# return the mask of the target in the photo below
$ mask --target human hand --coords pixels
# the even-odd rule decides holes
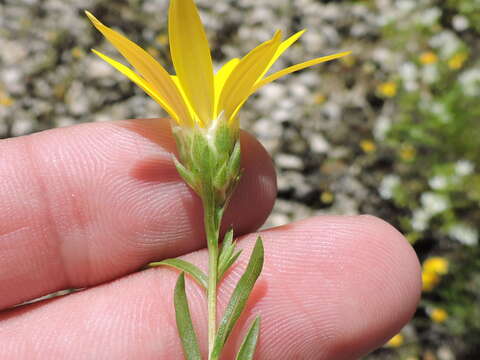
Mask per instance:
[[[206,270],[207,253],[204,247],[201,203],[183,182],[170,159],[175,147],[167,122],[153,119],[79,125],[0,142],[0,271],[1,309],[65,288],[87,288],[77,293],[5,311],[0,316],[0,359],[183,359],[183,354],[176,328],[172,295],[178,272],[166,267],[134,272],[149,262],[181,255]],[[420,295],[420,267],[415,254],[404,238],[387,223],[372,217],[321,216],[262,232],[265,248],[265,265],[245,311],[225,348],[224,359],[231,359],[253,317],[261,315],[262,328],[256,359],[355,359],[379,346],[400,330],[414,312]],[[226,276],[219,287],[219,305],[222,310],[245,265],[257,234],[252,234],[268,216],[276,196],[275,173],[269,156],[255,139],[243,132],[242,147],[244,174],[225,217],[226,228],[233,223],[236,234],[241,235],[238,247],[246,249],[238,262]],[[206,353],[206,321],[205,294],[193,280],[187,280],[187,291],[194,324],[198,332],[202,351]]]

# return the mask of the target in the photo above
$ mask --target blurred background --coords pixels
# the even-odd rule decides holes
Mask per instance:
[[[383,348],[370,355],[366,359],[450,360],[451,359],[480,359],[480,249],[478,244],[480,215],[480,0],[475,0],[294,0],[197,0],[218,66],[231,57],[240,57],[279,28],[289,34],[305,28],[309,31],[278,63],[283,67],[312,58],[351,49],[351,56],[297,73],[267,86],[248,102],[242,113],[242,126],[256,135],[272,155],[278,170],[279,199],[266,226],[274,226],[319,214],[349,214],[368,213],[381,217],[401,230],[414,246],[423,265],[423,298],[414,319]],[[129,81],[93,55],[88,49],[94,47],[118,59],[116,52],[87,21],[82,9],[89,9],[104,23],[121,31],[145,48],[171,71],[166,31],[168,0],[82,0],[0,0],[0,137],[6,138],[81,122],[164,116],[158,106]]]

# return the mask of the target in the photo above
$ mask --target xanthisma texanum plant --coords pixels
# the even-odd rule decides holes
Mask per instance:
[[[120,34],[104,25],[90,13],[85,12],[93,24],[118,50],[136,71],[95,50],[92,51],[126,76],[140,87],[170,115],[178,149],[179,159],[174,159],[179,174],[202,200],[204,211],[204,223],[207,239],[209,258],[208,275],[204,273],[194,265],[179,259],[170,259],[151,264],[151,266],[168,265],[182,270],[174,291],[174,302],[178,329],[186,359],[201,359],[197,338],[192,325],[185,290],[184,271],[193,277],[207,292],[208,314],[208,360],[214,360],[219,358],[224,345],[243,309],[263,266],[263,242],[258,238],[244,274],[238,282],[218,327],[216,317],[216,294],[218,284],[224,274],[240,255],[240,251],[236,250],[232,230],[226,234],[220,247],[219,232],[222,216],[241,174],[240,162],[241,154],[239,139],[239,111],[250,96],[263,86],[287,74],[327,61],[345,56],[348,52],[321,57],[289,67],[267,76],[267,72],[281,55],[303,35],[304,29],[283,41],[281,31],[277,31],[271,39],[259,45],[242,58],[229,60],[218,72],[214,73],[208,41],[196,7],[193,0],[171,0],[169,12],[169,38],[171,55],[176,75],[171,75],[147,52]],[[238,352],[237,359],[253,359],[260,328],[259,317],[251,326]]]

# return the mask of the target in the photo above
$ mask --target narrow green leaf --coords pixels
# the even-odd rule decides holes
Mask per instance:
[[[241,150],[240,141],[237,141],[234,147],[228,163],[228,169],[227,173],[229,177],[235,177],[239,174],[241,162]]]
[[[193,172],[200,175],[204,178],[213,179],[213,173],[212,173],[215,169],[216,162],[215,156],[215,152],[210,146],[206,137],[202,133],[198,131],[193,131],[193,139],[191,145],[191,163],[194,169]]]
[[[215,339],[214,346],[212,351],[211,358],[215,359],[219,358],[222,349],[235,324],[245,307],[246,303],[255,283],[261,272],[263,266],[264,254],[264,250],[261,238],[258,237],[246,269],[236,286],[233,292],[222,319]]]
[[[186,261],[175,258],[168,259],[158,262],[150,263],[147,267],[156,267],[165,265],[170,266],[183,271],[188,274],[201,285],[205,289],[207,289],[208,279],[206,275],[196,266]]]
[[[242,250],[238,250],[235,254],[232,254],[228,260],[220,264],[219,263],[218,277],[218,281],[220,281],[223,277],[227,270],[231,267],[241,254],[242,252]],[[234,247],[231,248],[234,249]]]
[[[223,242],[222,244],[222,248],[223,250],[223,246],[231,246],[233,242],[233,237],[234,233],[233,232],[233,228],[231,228],[224,236]]]
[[[216,131],[214,139],[215,143],[216,150],[218,154],[229,154],[234,146],[236,138],[235,134],[232,131],[230,127],[226,121],[222,121],[219,125]]]
[[[178,332],[181,339],[183,349],[186,360],[201,360],[201,356],[196,335],[194,331],[185,290],[185,277],[183,271],[177,281],[174,292],[174,300],[176,319]]]
[[[221,165],[220,166],[220,167],[216,172],[214,176],[213,182],[213,186],[217,189],[224,189],[229,179],[227,176],[227,167],[225,163]]]
[[[194,190],[196,190],[196,183],[194,175],[175,157],[173,157],[173,160],[177,170],[180,175],[185,182]]]
[[[256,317],[254,321],[250,327],[240,347],[239,351],[237,355],[236,360],[253,360],[260,331],[260,317]]]
[[[219,268],[223,267],[222,266],[222,263],[227,262],[230,257],[231,257],[234,250],[235,245],[233,243],[233,229],[230,229],[225,235],[222,243],[218,262],[219,264]]]

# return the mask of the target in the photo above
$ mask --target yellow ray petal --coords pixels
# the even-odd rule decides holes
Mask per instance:
[[[344,52],[336,54],[326,56],[314,59],[298,64],[292,66],[279,71],[258,82],[253,88],[252,93],[256,91],[265,85],[278,79],[289,74],[303,69],[309,67],[325,62],[339,58],[349,55],[352,51],[347,51],[349,52]]]
[[[232,72],[241,60],[237,58],[233,58],[221,67],[221,68],[215,75],[214,79],[215,101],[214,118],[218,118],[218,104],[221,92],[226,81]]]
[[[126,59],[142,76],[155,91],[159,95],[165,100],[183,122],[191,125],[192,120],[188,117],[188,110],[179,91],[166,70],[148,53],[130,40],[104,25],[90,13],[86,10],[86,14],[94,25],[115,47]]]
[[[141,88],[150,96],[164,108],[173,119],[177,121],[181,124],[181,118],[180,120],[175,112],[160,94],[157,93],[142,77],[138,75],[128,67],[109,57],[93,49],[92,50],[95,54],[108,63],[116,69],[127,77]]]
[[[218,112],[225,111],[225,116],[229,119],[240,103],[245,103],[245,101],[251,93],[252,87],[263,73],[274,55],[280,44],[281,33],[279,30],[272,39],[261,44],[254,49],[244,57],[243,57],[225,82],[219,99]]]
[[[282,42],[278,48],[275,54],[266,68],[264,72],[258,81],[260,81],[263,77],[273,65],[287,49],[293,45],[306,31],[307,30],[301,30]]]
[[[214,91],[213,68],[209,45],[206,35],[197,10],[193,0],[171,0],[169,11],[169,35],[172,60],[179,80],[185,94],[188,98],[190,103],[199,117],[205,124],[212,120],[214,104]]]
[[[186,95],[178,77],[179,76],[171,75],[171,78],[174,82],[175,83],[184,99],[186,105],[190,114],[191,119],[194,119],[194,122],[198,122],[202,127],[206,125],[199,119],[194,110],[190,102],[188,97]]]
[[[301,30],[282,42],[275,53],[275,54],[261,76],[259,78],[256,83],[258,83],[273,65],[287,49],[293,45],[307,30]],[[247,97],[236,109],[232,115],[232,126],[234,126],[233,122],[237,121],[238,123],[237,115],[239,111],[243,105],[248,99]]]

